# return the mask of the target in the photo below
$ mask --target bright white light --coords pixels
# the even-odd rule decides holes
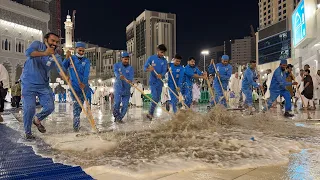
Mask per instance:
[[[93,84],[95,81],[92,81]]]
[[[34,29],[29,27],[14,23],[0,19],[0,24],[2,24],[8,26],[15,27],[13,28],[25,31],[28,31],[35,34],[42,34],[42,31],[37,29]]]
[[[261,69],[260,72],[263,72],[265,70]]]
[[[318,3],[317,8],[320,8],[320,4],[319,5]]]
[[[320,46],[320,43],[318,43],[314,45],[315,47]]]
[[[209,51],[208,50],[204,50],[200,53],[203,55],[208,55],[209,53]]]
[[[103,80],[99,79],[98,82],[101,83],[102,81]]]
[[[116,82],[115,81],[114,77],[112,80],[112,83]]]
[[[110,88],[110,92],[113,93],[114,91],[114,89],[112,88]]]

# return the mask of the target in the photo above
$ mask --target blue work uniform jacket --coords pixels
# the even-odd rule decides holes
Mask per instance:
[[[172,63],[169,63],[169,67],[170,67],[172,72],[172,76],[171,75],[169,71],[168,78],[168,83],[169,87],[175,87],[175,86],[174,82],[175,81],[176,82],[177,86],[177,87],[181,88],[182,87],[184,72],[184,68],[180,65],[176,66]],[[175,80],[173,81],[172,77],[173,76],[174,79]]]
[[[26,49],[25,54],[27,58],[27,59],[24,65],[23,71],[21,76],[21,80],[23,88],[30,87],[34,88],[34,90],[46,87],[49,87],[49,84],[50,70],[55,67],[57,68],[58,72],[60,72],[60,71],[56,65],[54,60],[51,55],[48,56],[34,57],[30,55],[35,51],[44,52],[47,48],[45,44],[39,41],[35,41],[30,44],[30,46]],[[61,55],[55,54],[55,56],[61,66],[62,64]],[[64,72],[66,70],[62,67]]]
[[[161,58],[157,56],[159,55],[151,55],[147,60],[144,66],[144,71],[147,72],[147,69],[150,65],[154,67],[154,68],[157,73],[162,75],[162,79],[163,77],[164,79],[167,72],[167,60],[163,57]],[[152,71],[150,74],[149,83],[150,85],[163,86],[163,82],[159,79],[157,77],[155,73],[155,72]]]
[[[78,56],[72,55],[71,57],[75,66],[77,72],[81,83],[85,84],[85,92],[88,92],[89,88],[89,84],[90,66],[90,60],[85,57],[81,58],[76,57]],[[75,70],[72,65],[70,59],[65,59],[63,62],[64,69],[65,68],[69,70],[69,74],[72,86],[76,92],[81,92],[81,89],[78,80],[76,76]]]
[[[245,71],[244,74],[242,82],[242,86],[241,88],[245,90],[246,89],[252,89],[252,86],[256,88],[260,85],[253,80],[257,79],[256,73],[252,69],[248,67]]]
[[[216,66],[218,73],[219,73],[221,82],[225,89],[228,85],[229,81],[232,74],[232,66],[230,64],[224,65],[221,63],[217,63]],[[212,63],[208,68],[208,72],[211,74],[215,74],[216,73],[214,67]],[[220,86],[219,81],[217,75],[214,80],[214,85],[216,86]]]
[[[277,91],[286,90],[286,86],[291,86],[292,84],[292,82],[288,82],[286,81],[287,75],[285,71],[282,71],[282,70],[280,66],[274,71],[274,74],[273,74],[269,90],[272,91]]]
[[[195,80],[193,76],[196,74],[200,75],[201,76],[203,74],[197,67],[193,66],[193,67],[189,65],[187,65],[184,69],[184,76],[183,81],[184,85],[190,87],[191,85],[191,88]]]
[[[125,66],[124,66],[122,62],[117,62],[119,63],[114,64],[113,68],[115,76],[116,80],[115,78],[114,88],[115,94],[118,93],[121,95],[130,95],[130,90],[131,86],[125,80],[121,80],[120,77],[122,75],[128,80],[129,80],[132,82],[134,78],[134,72],[133,67],[129,65]]]

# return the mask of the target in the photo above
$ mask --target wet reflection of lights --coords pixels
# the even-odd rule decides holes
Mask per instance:
[[[98,112],[98,124],[102,125],[101,124],[103,123],[102,118],[103,117],[102,112],[100,109]]]
[[[320,173],[318,169],[319,159],[319,152],[312,152],[307,150],[303,150],[299,153],[291,155],[289,166],[288,164],[288,179],[293,180],[312,180],[316,179],[320,177]]]
[[[156,115],[157,117],[161,116],[162,112],[162,108],[158,107],[157,107],[156,111]]]
[[[300,127],[306,127],[306,125],[301,123],[295,123],[295,126]]]

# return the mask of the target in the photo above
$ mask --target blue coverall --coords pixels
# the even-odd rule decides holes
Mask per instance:
[[[55,63],[51,55],[49,56],[36,57],[32,57],[31,54],[35,51],[43,52],[47,49],[46,45],[39,41],[33,41],[30,45],[26,50],[25,54],[27,58],[24,67],[21,77],[22,88],[23,104],[23,117],[25,133],[27,134],[31,134],[31,130],[32,120],[34,116],[35,116],[41,121],[51,114],[54,110],[54,99],[52,95],[53,94],[52,90],[49,85],[49,80],[50,70],[55,67]],[[36,105],[36,96],[38,96],[42,108],[41,112],[35,115]],[[60,64],[62,64],[61,57],[60,55],[56,54],[56,57]]]
[[[226,100],[224,97],[224,96],[223,92],[227,90],[227,87],[229,83],[230,78],[232,74],[232,67],[230,64],[224,65],[221,63],[219,63],[215,65],[220,76],[220,78],[224,91],[221,88],[221,86],[217,76],[215,77],[214,82],[214,86],[213,86],[215,94],[215,99],[216,103],[224,105],[226,107],[227,107]],[[208,72],[211,74],[215,74],[216,73],[214,67],[212,63],[208,68]]]
[[[162,76],[162,79],[165,78],[165,74],[167,73],[167,60],[163,57],[161,58],[157,55],[153,55],[149,57],[144,66],[144,71],[147,72],[147,68],[151,65],[154,68],[156,72]],[[151,91],[152,99],[156,102],[158,103],[160,100],[162,91],[163,83],[156,75],[155,72],[152,71],[150,74],[149,82]],[[152,103],[149,112],[149,114],[153,116],[156,105],[157,104]]]
[[[94,93],[91,87],[90,88],[89,86],[88,91],[86,95],[86,97],[91,108],[92,94],[94,94]]]
[[[84,91],[86,95],[89,90],[89,83],[88,83],[90,71],[90,60],[85,57],[79,58],[77,56],[73,55],[71,57],[78,74],[80,80],[85,86]],[[84,97],[74,69],[71,63],[70,59],[65,59],[63,62],[63,66],[70,71],[69,72],[69,73],[71,84],[77,95],[82,104],[84,103]],[[74,95],[72,92],[71,96],[74,103],[73,104],[73,127],[75,130],[79,129],[80,125],[80,114],[82,110],[81,106],[79,104],[76,100]]]
[[[184,69],[183,86],[182,94],[183,94],[185,100],[185,104],[190,108],[190,105],[191,107],[193,97],[192,92],[193,84],[195,80],[193,76],[196,74],[200,76],[204,74],[196,67],[194,66],[186,65]]]
[[[286,88],[286,86],[291,86],[292,84],[292,82],[288,82],[286,81],[287,75],[285,71],[282,71],[281,67],[278,67],[274,72],[271,82],[269,90],[270,90],[270,97],[267,104],[268,104],[268,109],[270,109],[273,103],[277,98],[279,95],[284,97],[285,101],[285,110],[286,112],[291,111],[291,97],[290,93]]]
[[[257,79],[256,74],[249,66],[245,71],[244,74],[242,81],[242,85],[241,89],[244,94],[245,94],[246,98],[244,103],[249,106],[251,106],[253,105],[253,101],[252,94],[253,88],[251,87],[255,87],[256,89],[260,85],[253,80]]]
[[[121,80],[120,77],[122,75],[128,80],[132,82],[134,77],[134,71],[133,67],[129,65],[125,66],[124,66],[122,62],[118,62],[113,66],[115,77],[116,77],[114,85],[114,97],[113,114],[115,118],[116,121],[120,120],[121,121],[127,112],[128,107],[130,98],[130,90],[131,86],[125,80]],[[122,107],[120,112],[120,105],[122,102]]]
[[[173,90],[175,94],[179,96],[179,94],[176,90],[176,88],[174,82],[175,80],[177,87],[180,88],[180,92],[182,88],[182,84],[184,72],[184,68],[180,65],[176,66],[172,63],[169,63],[169,67],[170,67],[172,72],[172,76],[171,75],[169,72],[168,76],[168,87],[172,89]],[[170,91],[171,105],[172,103],[173,110],[175,114],[177,111],[177,106],[178,100],[174,94]],[[173,75],[174,80],[174,81],[173,81],[172,77]]]

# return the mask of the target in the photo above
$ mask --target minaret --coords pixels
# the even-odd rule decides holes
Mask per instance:
[[[64,52],[67,52],[65,51],[70,50],[72,53],[73,47],[72,49],[73,45],[72,40],[73,26],[73,22],[71,20],[71,16],[69,15],[67,15],[67,18],[65,22],[64,21],[65,27],[65,39]]]

